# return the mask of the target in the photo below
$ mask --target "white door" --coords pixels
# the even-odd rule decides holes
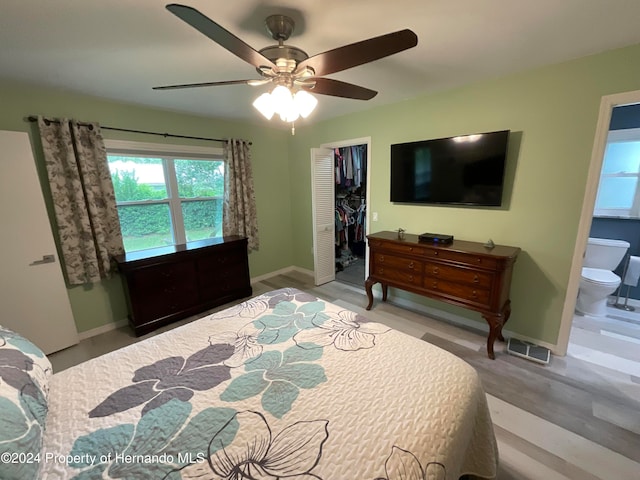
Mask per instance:
[[[57,259],[56,249],[38,177],[28,134],[23,132],[0,131],[0,222],[2,226],[0,256],[2,271],[0,278],[0,301],[1,311],[0,324],[26,337],[48,354],[78,343],[78,336],[60,265]]]
[[[335,221],[334,186],[334,157],[332,149],[315,149],[311,149],[311,164],[313,227],[314,267],[315,285],[319,285],[335,280]]]

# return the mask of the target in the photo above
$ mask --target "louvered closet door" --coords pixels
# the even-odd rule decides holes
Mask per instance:
[[[334,183],[334,160],[333,151],[329,149],[311,149],[312,175],[312,197],[314,253],[314,268],[315,284],[319,285],[335,280],[335,218]]]

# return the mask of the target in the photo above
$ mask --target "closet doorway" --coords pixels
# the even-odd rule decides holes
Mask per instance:
[[[335,279],[342,282],[362,286],[365,280],[366,234],[366,195],[367,191],[366,172],[368,147],[366,143],[365,144],[334,148],[335,190],[335,255]]]
[[[312,194],[314,254],[314,264],[316,285],[336,280],[362,287],[368,272],[368,250],[365,237],[369,232],[369,218],[367,211],[369,200],[370,170],[370,137],[366,137],[323,144],[321,150],[312,149]],[[324,160],[318,161],[318,156],[314,157],[314,153],[325,152]],[[331,162],[331,173],[327,174],[327,162]],[[327,224],[327,218],[331,218],[331,225]]]

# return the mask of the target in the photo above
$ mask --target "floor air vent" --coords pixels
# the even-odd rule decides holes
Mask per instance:
[[[508,338],[507,351],[509,354],[525,358],[532,361],[543,364],[548,364],[550,360],[550,353],[549,349],[527,342],[512,338]]]

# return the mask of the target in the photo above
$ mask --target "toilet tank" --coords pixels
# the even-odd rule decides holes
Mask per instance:
[[[621,262],[630,246],[629,242],[621,240],[596,238],[589,238],[587,244],[583,267],[603,269],[613,271]]]

